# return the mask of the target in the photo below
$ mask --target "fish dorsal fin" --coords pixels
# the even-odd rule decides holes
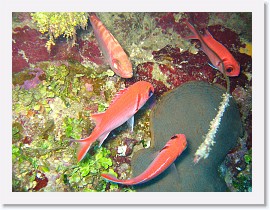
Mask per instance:
[[[163,151],[167,150],[169,146],[167,145],[166,145],[158,152],[161,153]]]
[[[96,125],[100,124],[101,121],[103,117],[104,113],[105,112],[100,112],[102,113],[96,113],[91,115],[91,117],[95,123]]]
[[[119,90],[118,94],[117,92],[116,94],[112,100],[110,104],[111,105],[115,103],[128,89],[129,88],[127,88]]]

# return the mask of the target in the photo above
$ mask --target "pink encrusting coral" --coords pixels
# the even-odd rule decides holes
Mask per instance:
[[[31,72],[28,74],[36,76],[33,79],[24,81],[24,84],[21,86],[27,90],[32,89],[30,88],[34,88],[42,81],[38,78],[43,74],[45,73],[39,68],[35,69],[37,71],[35,72]]]
[[[41,33],[35,30],[28,27],[29,26],[25,26],[22,28],[16,28],[13,30],[12,37],[12,72],[19,72],[23,70],[24,68],[29,67],[29,63],[35,63],[40,61],[49,60],[49,54],[44,46],[45,46],[46,42],[46,40],[41,38]]]
[[[13,30],[12,37],[13,42],[12,45],[12,72],[20,72],[26,68],[30,67],[30,64],[34,64],[38,62],[44,61],[48,61],[71,60],[81,62],[85,62],[89,61],[100,65],[104,64],[103,58],[97,44],[95,40],[91,41],[79,39],[78,41],[78,46],[74,46],[72,47],[64,40],[59,39],[56,41],[56,45],[52,46],[51,53],[48,52],[45,46],[47,40],[43,34],[36,30],[31,28],[27,26],[22,27],[24,28],[18,27]]]

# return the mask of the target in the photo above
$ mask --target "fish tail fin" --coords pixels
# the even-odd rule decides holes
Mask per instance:
[[[91,146],[93,142],[95,142],[96,139],[93,139],[90,135],[88,138],[77,140],[72,140],[70,141],[77,142],[79,143],[79,147],[77,153],[77,157],[79,163],[85,156],[87,152]]]
[[[90,12],[89,14],[89,18],[91,16],[96,16],[96,12]]]
[[[101,174],[101,175],[105,180],[116,183],[121,184],[128,185],[132,185],[129,180],[121,180],[110,174]]]

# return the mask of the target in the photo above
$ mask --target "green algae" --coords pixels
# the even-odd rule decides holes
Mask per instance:
[[[110,168],[112,165],[112,160],[109,156],[111,151],[103,147],[99,148],[97,144],[93,149],[94,155],[86,154],[85,158],[70,170],[65,173],[66,180],[64,181],[69,184],[72,190],[79,190],[79,188],[84,188],[83,192],[88,191],[94,192],[97,191],[102,192],[106,191],[107,185],[110,185],[109,191],[113,191],[118,190],[118,184],[112,184],[108,183],[100,177],[101,173],[111,173],[114,171]]]
[[[70,118],[66,117],[64,120],[63,125],[63,127],[65,131],[66,137],[70,138],[70,137],[74,139],[79,139],[80,137],[80,135],[82,132],[81,122],[82,124],[82,118],[78,119]]]
[[[104,111],[108,106],[110,100],[122,84],[120,79],[116,79],[116,82],[110,79],[115,75],[108,70],[102,70],[103,74],[99,74],[95,69],[87,68],[76,62],[54,63],[46,62],[42,62],[30,67],[29,72],[35,68],[39,68],[43,70],[44,74],[43,79],[35,87],[27,90],[20,86],[29,77],[22,77],[16,78],[17,74],[13,74],[14,80],[19,81],[14,84],[12,93],[13,104],[12,108],[13,112],[13,125],[12,129],[13,139],[12,155],[13,163],[13,191],[34,191],[38,185],[35,178],[40,172],[49,179],[46,187],[39,189],[39,191],[132,191],[132,189],[120,187],[116,184],[111,184],[100,178],[100,173],[113,172],[113,162],[110,156],[109,150],[104,147],[98,148],[94,147],[92,153],[85,158],[82,162],[78,163],[76,151],[77,145],[74,144],[70,145],[69,139],[79,139],[89,135],[89,133],[94,126],[90,119],[91,113],[98,111]],[[86,88],[86,84],[91,84],[92,90]],[[24,143],[24,138],[30,142]],[[106,98],[103,93],[107,92]],[[91,75],[95,75],[94,79]]]
[[[244,157],[246,164],[251,164],[252,160],[252,150],[251,150],[247,153],[249,154],[244,155]]]
[[[36,23],[38,28],[41,33],[47,33],[49,37],[49,39],[46,44],[47,50],[50,51],[52,45],[55,45],[55,39],[62,35],[68,40],[70,39],[73,47],[75,45],[76,37],[76,29],[79,28],[86,29],[87,25],[88,18],[88,14],[84,12],[37,12],[35,13],[31,13],[31,16],[34,23]]]
[[[236,177],[232,181],[232,185],[234,189],[234,191],[239,192],[251,192],[252,190],[252,149],[251,149],[247,151],[247,152],[243,157],[246,164],[244,168],[240,170],[240,171]]]
[[[16,142],[22,138],[22,136],[21,132],[23,128],[22,129],[22,125],[16,122],[14,124],[13,122],[12,129],[12,138],[13,142]]]

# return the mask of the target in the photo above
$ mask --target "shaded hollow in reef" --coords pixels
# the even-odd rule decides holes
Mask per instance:
[[[225,182],[219,175],[218,168],[224,159],[227,153],[236,145],[238,137],[242,135],[242,125],[238,108],[236,103],[233,98],[230,98],[229,105],[225,110],[215,137],[215,143],[207,159],[202,159],[195,165],[193,161],[195,152],[204,140],[204,138],[208,131],[210,122],[214,119],[217,114],[218,108],[222,100],[222,95],[226,91],[219,87],[203,82],[188,82],[173,90],[164,95],[156,105],[151,114],[151,127],[152,137],[151,148],[139,150],[132,158],[131,164],[133,176],[136,176],[144,171],[153,159],[149,158],[158,152],[174,134],[181,133],[186,135],[188,144],[186,149],[178,158],[175,162],[175,167],[172,166],[163,173],[149,182],[134,187],[138,191],[148,191],[152,192],[165,191],[194,192],[213,191],[227,191],[227,187]]]

